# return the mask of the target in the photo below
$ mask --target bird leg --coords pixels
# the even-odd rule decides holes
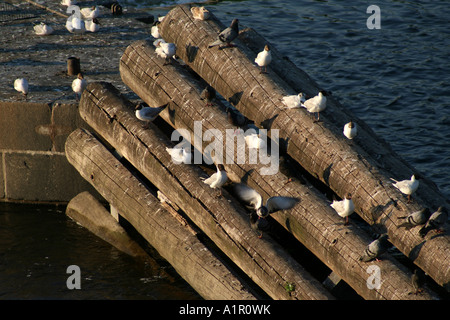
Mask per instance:
[[[345,221],[344,225],[348,225],[349,224],[349,220],[348,217],[349,216],[345,217]]]

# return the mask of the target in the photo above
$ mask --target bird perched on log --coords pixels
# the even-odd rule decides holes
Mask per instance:
[[[345,218],[345,224],[343,225],[348,225],[349,221],[348,218],[354,211],[354,204],[352,200],[352,197],[350,193],[347,193],[344,198],[344,199],[340,201],[334,200],[332,204],[330,206],[337,212],[339,216]]]
[[[163,105],[159,107],[153,108],[149,107],[145,102],[140,102],[142,103],[137,104],[135,108],[135,114],[138,119],[146,122],[146,125],[142,128],[147,129],[148,129],[151,122],[156,119],[156,117],[170,104],[168,103]]]
[[[217,166],[216,164],[217,172],[213,174],[209,177],[210,178],[204,179],[202,178],[203,182],[209,185],[211,188],[216,189],[220,189],[220,195],[222,195],[222,191],[221,187],[227,182],[228,178],[226,171],[223,165],[222,164],[218,164]]]
[[[399,228],[402,227],[409,229],[416,226],[425,224],[429,218],[431,214],[430,210],[428,208],[424,208],[420,210],[412,213],[406,216],[401,216],[397,218],[399,219],[403,219],[406,221],[397,227]]]
[[[302,105],[302,106],[306,108],[308,112],[313,113],[317,113],[318,115],[318,119],[314,122],[320,121],[320,112],[321,112],[326,109],[326,104],[327,100],[326,96],[327,94],[325,91],[321,90],[317,95],[305,101]]]
[[[365,249],[363,254],[360,258],[359,260],[365,262],[369,262],[375,259],[379,262],[379,256],[386,252],[390,245],[388,241],[388,235],[386,234],[382,234],[379,238],[371,242]]]
[[[174,59],[174,58],[176,51],[176,45],[173,43],[168,43],[162,40],[156,43],[156,47],[155,51],[158,56],[165,59],[165,63],[162,65],[165,65],[170,64],[172,59]]]
[[[300,93],[296,95],[292,95],[284,96],[282,99],[282,103],[286,106],[285,109],[289,109],[300,108],[305,101],[306,101],[304,93]]]
[[[434,230],[437,232],[443,232],[442,227],[444,226],[448,219],[448,213],[446,208],[444,207],[439,207],[429,218],[424,227],[422,227],[419,231],[419,235],[423,238],[426,236],[429,231]]]
[[[344,125],[343,133],[348,139],[352,140],[357,134],[357,128],[355,123],[351,121]]]
[[[419,186],[419,182],[415,175],[412,175],[410,180],[406,180],[398,181],[392,178],[390,180],[394,181],[393,186],[408,197],[408,203],[410,203],[412,194],[417,190]]]
[[[248,186],[242,183],[234,184],[234,190],[239,199],[251,206],[252,209],[254,209],[259,217],[264,218],[273,213],[282,210],[287,210],[293,208],[298,201],[299,203],[299,199],[291,197],[279,196],[273,196],[267,199],[265,206],[263,203],[263,199],[261,195],[256,191]]]
[[[41,22],[41,23],[34,26],[33,28],[34,30],[36,35],[40,35],[41,36],[45,35],[49,35],[53,33],[53,31],[54,31],[52,27],[48,25],[43,22]]]
[[[166,150],[171,156],[172,160],[175,164],[179,164],[183,163],[187,164],[191,164],[192,155],[191,151],[187,148],[176,147],[174,148],[166,148]]]
[[[415,292],[410,292],[411,295],[411,293],[416,295],[423,292],[423,287],[425,283],[425,273],[420,269],[415,269],[411,279],[412,284],[415,290]]]
[[[238,25],[239,21],[238,19],[234,19],[229,27],[220,32],[218,36],[217,40],[210,44],[209,44],[208,48],[210,48],[224,44],[228,47],[232,47],[236,46],[230,43],[237,37],[239,33],[239,29]]]
[[[268,45],[265,45],[264,50],[258,53],[257,57],[255,58],[255,62],[260,68],[260,73],[266,73],[267,73],[267,65],[269,65],[272,60],[272,57],[270,49]],[[264,68],[264,72],[263,71],[263,66]]]
[[[207,85],[200,95],[201,100],[206,100],[206,106],[212,106],[212,100],[215,99],[216,95],[216,90],[212,87],[208,85]]]
[[[75,92],[77,101],[78,101],[81,96],[82,92],[84,91],[87,86],[87,82],[84,78],[82,74],[83,73],[78,73],[77,78],[73,80],[72,85],[72,90]]]
[[[24,78],[19,78],[14,81],[14,89],[19,92],[22,93],[25,98],[26,100],[27,98],[27,97],[29,86],[28,81]]]
[[[210,12],[206,8],[202,6],[203,7],[191,7],[191,13],[193,14],[193,18],[199,20],[205,20],[209,19],[210,15]]]
[[[151,28],[151,35],[156,39],[162,38],[161,37],[159,31],[159,27],[160,21],[156,20],[153,24]]]

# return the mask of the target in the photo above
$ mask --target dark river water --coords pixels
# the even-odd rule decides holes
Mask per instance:
[[[331,90],[341,103],[370,125],[375,132],[391,144],[394,150],[425,175],[436,183],[443,193],[450,198],[450,65],[449,61],[450,49],[449,27],[450,7],[448,1],[301,1],[295,0],[251,1],[223,1],[206,5],[227,25],[234,18],[239,18],[241,25],[254,28],[327,90]],[[64,208],[9,205],[2,204],[0,208],[0,299],[199,299],[198,295],[159,257],[155,263],[139,263],[96,237],[64,215]],[[168,5],[187,1],[157,1],[134,0],[121,3],[148,9],[149,13],[164,15],[169,9]],[[82,271],[82,290],[69,290],[66,285],[68,265],[78,264]],[[381,8],[381,29],[368,29],[366,22],[370,15],[365,11],[373,3]]]

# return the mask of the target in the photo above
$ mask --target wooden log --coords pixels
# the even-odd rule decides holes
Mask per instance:
[[[342,198],[346,192],[352,193],[357,213],[367,221],[378,229],[389,234],[390,241],[401,251],[425,271],[439,284],[449,289],[450,281],[450,235],[446,234],[424,240],[417,233],[418,227],[408,231],[398,227],[401,223],[398,217],[419,210],[422,206],[427,206],[434,210],[440,205],[448,204],[447,200],[426,179],[414,196],[415,202],[408,205],[404,196],[391,185],[390,177],[402,180],[410,177],[414,172],[400,160],[394,161],[397,157],[384,143],[378,143],[371,147],[362,147],[375,140],[367,138],[374,134],[370,131],[364,132],[367,127],[355,115],[344,120],[354,119],[360,125],[358,146],[351,146],[342,133],[343,124],[342,117],[335,117],[341,110],[332,111],[336,105],[332,95],[320,123],[315,123],[312,116],[304,109],[285,110],[281,100],[283,96],[298,93],[298,88],[294,90],[284,80],[269,68],[269,75],[261,74],[253,62],[255,54],[237,39],[237,48],[227,48],[223,50],[207,46],[216,39],[218,31],[225,27],[213,15],[209,21],[194,20],[187,6],[178,6],[167,14],[163,22],[159,25],[160,33],[164,39],[177,45],[177,55],[224,97],[231,102],[247,117],[260,125],[270,120],[270,129],[278,129],[284,147],[289,155],[314,176],[326,184]],[[368,155],[366,149],[376,151],[375,160]],[[405,176],[397,173],[409,172]]]
[[[116,89],[106,83],[95,83],[88,85],[82,96],[79,108],[82,118],[134,166],[189,217],[218,247],[262,289],[273,299],[312,299],[316,300],[333,299],[332,295],[323,288],[322,284],[308,273],[280,246],[273,242],[259,239],[257,234],[251,229],[246,212],[223,190],[223,197],[217,198],[217,192],[201,181],[200,177],[205,174],[199,167],[174,163],[164,148],[173,146],[172,142],[152,124],[145,131],[141,121],[134,116],[134,105],[119,95]],[[292,291],[285,288],[286,283],[294,283],[295,287]]]
[[[288,182],[289,178],[279,172],[269,175],[261,175],[259,166],[246,163],[226,162],[225,166],[228,173],[238,181],[245,177],[245,182],[262,194],[264,199],[274,195],[282,195],[300,198],[300,202],[291,210],[273,214],[274,218],[279,222],[330,268],[335,271],[365,299],[402,299],[417,298],[407,294],[412,290],[408,276],[398,262],[391,258],[382,262],[380,266],[387,277],[379,291],[367,288],[367,265],[358,261],[359,256],[370,240],[364,232],[355,226],[343,226],[343,222],[330,207],[326,198],[308,185],[302,185],[298,181]],[[207,130],[214,129],[225,135],[228,129],[232,131],[235,127],[227,121],[227,114],[217,107],[220,103],[216,101],[215,106],[205,108],[205,102],[200,100],[200,93],[205,86],[194,80],[184,68],[177,65],[163,66],[164,61],[156,57],[152,45],[145,42],[135,42],[127,48],[120,62],[120,70],[123,81],[150,105],[156,106],[171,101],[170,111],[160,113],[162,117],[176,128],[187,129],[193,135],[202,136]],[[236,154],[243,150],[229,149],[226,143],[226,154],[234,161]],[[195,121],[202,121],[202,132],[194,132]]]
[[[244,284],[209,250],[187,229],[161,206],[159,202],[138,179],[129,172],[94,136],[82,129],[77,129],[68,138],[66,142],[66,154],[69,161],[80,173],[83,177],[93,185],[105,199],[116,207],[122,214],[140,233],[177,271],[204,299],[237,299],[252,300],[256,298]]]

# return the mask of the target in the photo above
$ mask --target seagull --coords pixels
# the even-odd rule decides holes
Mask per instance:
[[[239,33],[239,29],[238,25],[239,21],[238,19],[234,19],[229,27],[220,32],[216,41],[215,41],[208,46],[208,48],[211,48],[215,46],[219,46],[225,43],[228,47],[232,47],[236,46],[230,43],[237,37]]]
[[[54,30],[53,29],[52,27],[48,25],[43,22],[41,22],[41,23],[34,26],[33,28],[35,32],[36,35],[48,35],[52,34]]]
[[[398,181],[392,178],[390,180],[394,181],[393,186],[403,193],[407,195],[408,197],[408,203],[412,202],[411,201],[411,195],[418,189],[419,185],[419,181],[417,180],[416,179],[415,175],[412,175],[410,180],[408,180]]]
[[[73,80],[72,85],[72,90],[75,92],[76,96],[78,102],[79,98],[86,87],[87,86],[87,82],[83,77],[82,73],[78,73],[77,78]]]
[[[83,20],[79,18],[74,15],[69,17],[66,22],[66,29],[71,33],[75,33],[80,34],[84,33],[86,29],[84,20]]]
[[[228,178],[227,174],[223,165],[222,164],[218,164],[217,166],[216,164],[217,172],[213,174],[208,178],[203,180],[204,183],[209,185],[211,188],[215,189],[220,189],[220,196],[221,194],[222,196],[222,191],[221,187],[227,182]]]
[[[25,99],[27,98],[28,90],[29,85],[27,80],[24,78],[19,78],[14,81],[14,89],[19,92],[20,92],[24,95]]]
[[[349,221],[348,218],[354,211],[354,204],[352,200],[352,197],[350,193],[347,193],[342,201],[340,201],[334,200],[332,204],[330,206],[337,212],[339,216],[345,218],[345,224],[343,225],[348,225]]]
[[[267,73],[267,65],[269,65],[272,60],[272,57],[270,49],[268,45],[265,45],[264,50],[258,53],[257,57],[255,58],[255,62],[260,68],[260,73],[266,73]],[[262,70],[262,69],[264,66],[265,70],[264,72]]]
[[[263,198],[258,192],[244,184],[240,183],[234,185],[234,189],[238,197],[243,201],[249,204],[256,212],[259,217],[264,218],[270,214],[276,212],[280,210],[285,210],[293,208],[295,204],[299,201],[297,198],[281,196],[273,196],[267,199],[265,206],[263,203]]]
[[[401,216],[397,218],[400,219],[405,219],[405,222],[398,226],[398,228],[402,227],[411,228],[416,226],[425,224],[429,218],[431,214],[430,210],[428,208],[424,208],[420,210],[412,213],[406,216]]]
[[[191,151],[186,148],[177,147],[173,148],[166,148],[166,151],[171,155],[172,159],[172,161],[176,164],[182,164],[180,163],[190,164],[191,162],[192,156]]]
[[[100,26],[99,27],[100,23],[99,20],[96,18],[91,19],[93,20],[86,20],[85,23],[86,30],[92,32],[97,32],[99,30]]]
[[[78,2],[75,0],[62,0],[60,3],[61,5],[68,6],[68,7],[76,4]]]
[[[300,93],[296,95],[292,95],[284,96],[282,99],[283,104],[287,107],[284,108],[287,109],[300,108],[305,101],[306,101],[304,93]]]
[[[199,20],[205,20],[209,19],[210,16],[210,12],[204,7],[191,7],[191,13],[193,14],[193,18]]]
[[[201,94],[201,100],[205,100],[207,101],[206,106],[212,106],[212,100],[215,99],[216,95],[216,92],[214,88],[208,85],[207,85]]]
[[[168,103],[159,107],[153,108],[149,107],[145,102],[140,102],[142,103],[137,104],[135,108],[135,114],[138,119],[142,121],[146,121],[147,123],[143,128],[147,130],[151,122],[170,104]]]
[[[357,128],[355,123],[351,121],[349,123],[345,124],[343,131],[343,133],[347,138],[351,140],[352,139],[356,136],[357,132]]]
[[[155,51],[158,56],[165,59],[165,61],[164,65],[170,64],[170,61],[174,56],[176,52],[176,47],[174,43],[167,43],[164,41],[160,41],[158,42],[157,42]]]
[[[411,292],[411,293],[416,295],[423,292],[424,291],[423,287],[425,283],[425,273],[420,269],[415,269],[411,279],[413,287],[414,287],[415,291],[416,292]]]
[[[443,227],[448,219],[448,213],[446,208],[444,207],[439,207],[430,217],[426,223],[424,227],[423,227],[419,230],[419,234],[423,239],[429,231],[434,230],[439,233],[442,232],[441,227]]]
[[[261,137],[260,139],[260,134],[254,133],[252,133],[245,136],[245,141],[249,148],[252,149],[263,149],[266,147],[266,143]]]
[[[151,35],[156,39],[162,38],[161,37],[159,31],[159,27],[157,26],[161,23],[158,20],[154,22],[151,28]]]
[[[379,261],[378,257],[382,254],[388,249],[390,245],[387,239],[388,239],[388,235],[386,234],[382,234],[379,238],[373,241],[365,248],[364,253],[360,258],[359,260],[364,262],[368,262],[374,260],[375,258],[378,262]]]
[[[320,112],[326,109],[326,100],[327,102],[326,96],[327,94],[322,90],[315,96],[305,101],[303,105],[302,106],[306,108],[308,112],[313,113],[317,113],[318,117],[316,121],[320,121]]]
[[[91,19],[99,17],[100,13],[98,6],[94,6],[90,8],[82,8],[80,11],[84,18],[85,17],[87,19]]]

